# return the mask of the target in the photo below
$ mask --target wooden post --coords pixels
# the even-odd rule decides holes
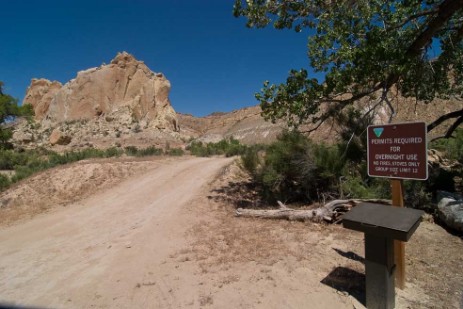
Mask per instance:
[[[405,243],[401,241],[395,240],[394,241],[395,262],[396,266],[396,275],[395,279],[397,287],[402,290],[405,288]],[[403,181],[400,179],[391,179],[392,203],[393,206],[400,207],[404,207],[403,192]]]

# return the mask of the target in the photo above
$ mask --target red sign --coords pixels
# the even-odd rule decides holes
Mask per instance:
[[[426,180],[428,178],[427,159],[427,146],[426,135],[427,131],[425,122],[409,123],[382,125],[369,126],[367,130],[367,138],[368,144],[367,148],[368,156],[368,172],[369,176],[378,177]]]

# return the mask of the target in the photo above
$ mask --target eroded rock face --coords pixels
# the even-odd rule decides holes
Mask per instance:
[[[62,84],[56,81],[50,81],[46,79],[32,79],[31,83],[26,92],[26,95],[24,99],[23,104],[32,104],[35,114],[35,120],[42,120],[45,116],[48,111],[50,103],[53,99],[57,92],[62,88]]]
[[[137,60],[130,54],[124,52],[117,55],[110,64],[78,72],[77,77],[64,85],[43,79],[33,80],[27,91],[23,104],[32,104],[36,113],[36,119],[49,124],[55,124],[64,122],[105,117],[116,119],[121,116],[130,117],[136,121],[145,121],[151,127],[162,129],[178,130],[176,113],[171,106],[169,99],[170,83],[162,73],[154,73],[142,62]]]

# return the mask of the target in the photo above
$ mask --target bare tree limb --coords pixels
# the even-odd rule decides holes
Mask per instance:
[[[349,200],[334,200],[321,207],[315,209],[305,210],[288,208],[286,205],[279,201],[278,200],[279,209],[269,209],[265,210],[259,209],[249,209],[237,208],[235,215],[238,217],[265,218],[266,219],[284,219],[292,221],[305,221],[320,222],[337,223],[341,220],[341,216],[352,208],[361,203],[367,202],[374,203],[378,203],[388,205],[392,204],[390,200],[374,199],[351,199]]]
[[[445,121],[449,119],[462,117],[463,115],[463,109],[462,109],[452,112],[451,112],[441,116],[437,119],[427,126],[427,131],[429,132],[439,125]]]
[[[463,123],[463,116],[460,116],[449,128],[446,133],[445,136],[447,138],[451,137],[453,133],[458,127],[459,125]]]

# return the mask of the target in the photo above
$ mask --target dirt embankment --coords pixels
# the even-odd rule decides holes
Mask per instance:
[[[7,194],[35,192],[36,202],[50,194],[48,212],[0,229],[0,304],[12,303],[51,308],[351,308],[363,308],[364,294],[363,234],[346,230],[338,225],[324,225],[295,222],[237,218],[233,216],[236,198],[233,193],[245,181],[231,159],[187,157],[136,161],[108,161],[95,168],[107,176],[86,177],[92,162],[76,164],[44,173],[20,184]],[[407,246],[407,288],[397,294],[397,308],[458,308],[463,290],[463,241],[430,222],[423,222]],[[69,199],[62,191],[77,190],[82,198]],[[34,199],[29,199],[29,211],[34,207]],[[87,186],[80,184],[102,178]],[[74,182],[75,190],[65,184]],[[54,191],[43,188],[54,187]]]

